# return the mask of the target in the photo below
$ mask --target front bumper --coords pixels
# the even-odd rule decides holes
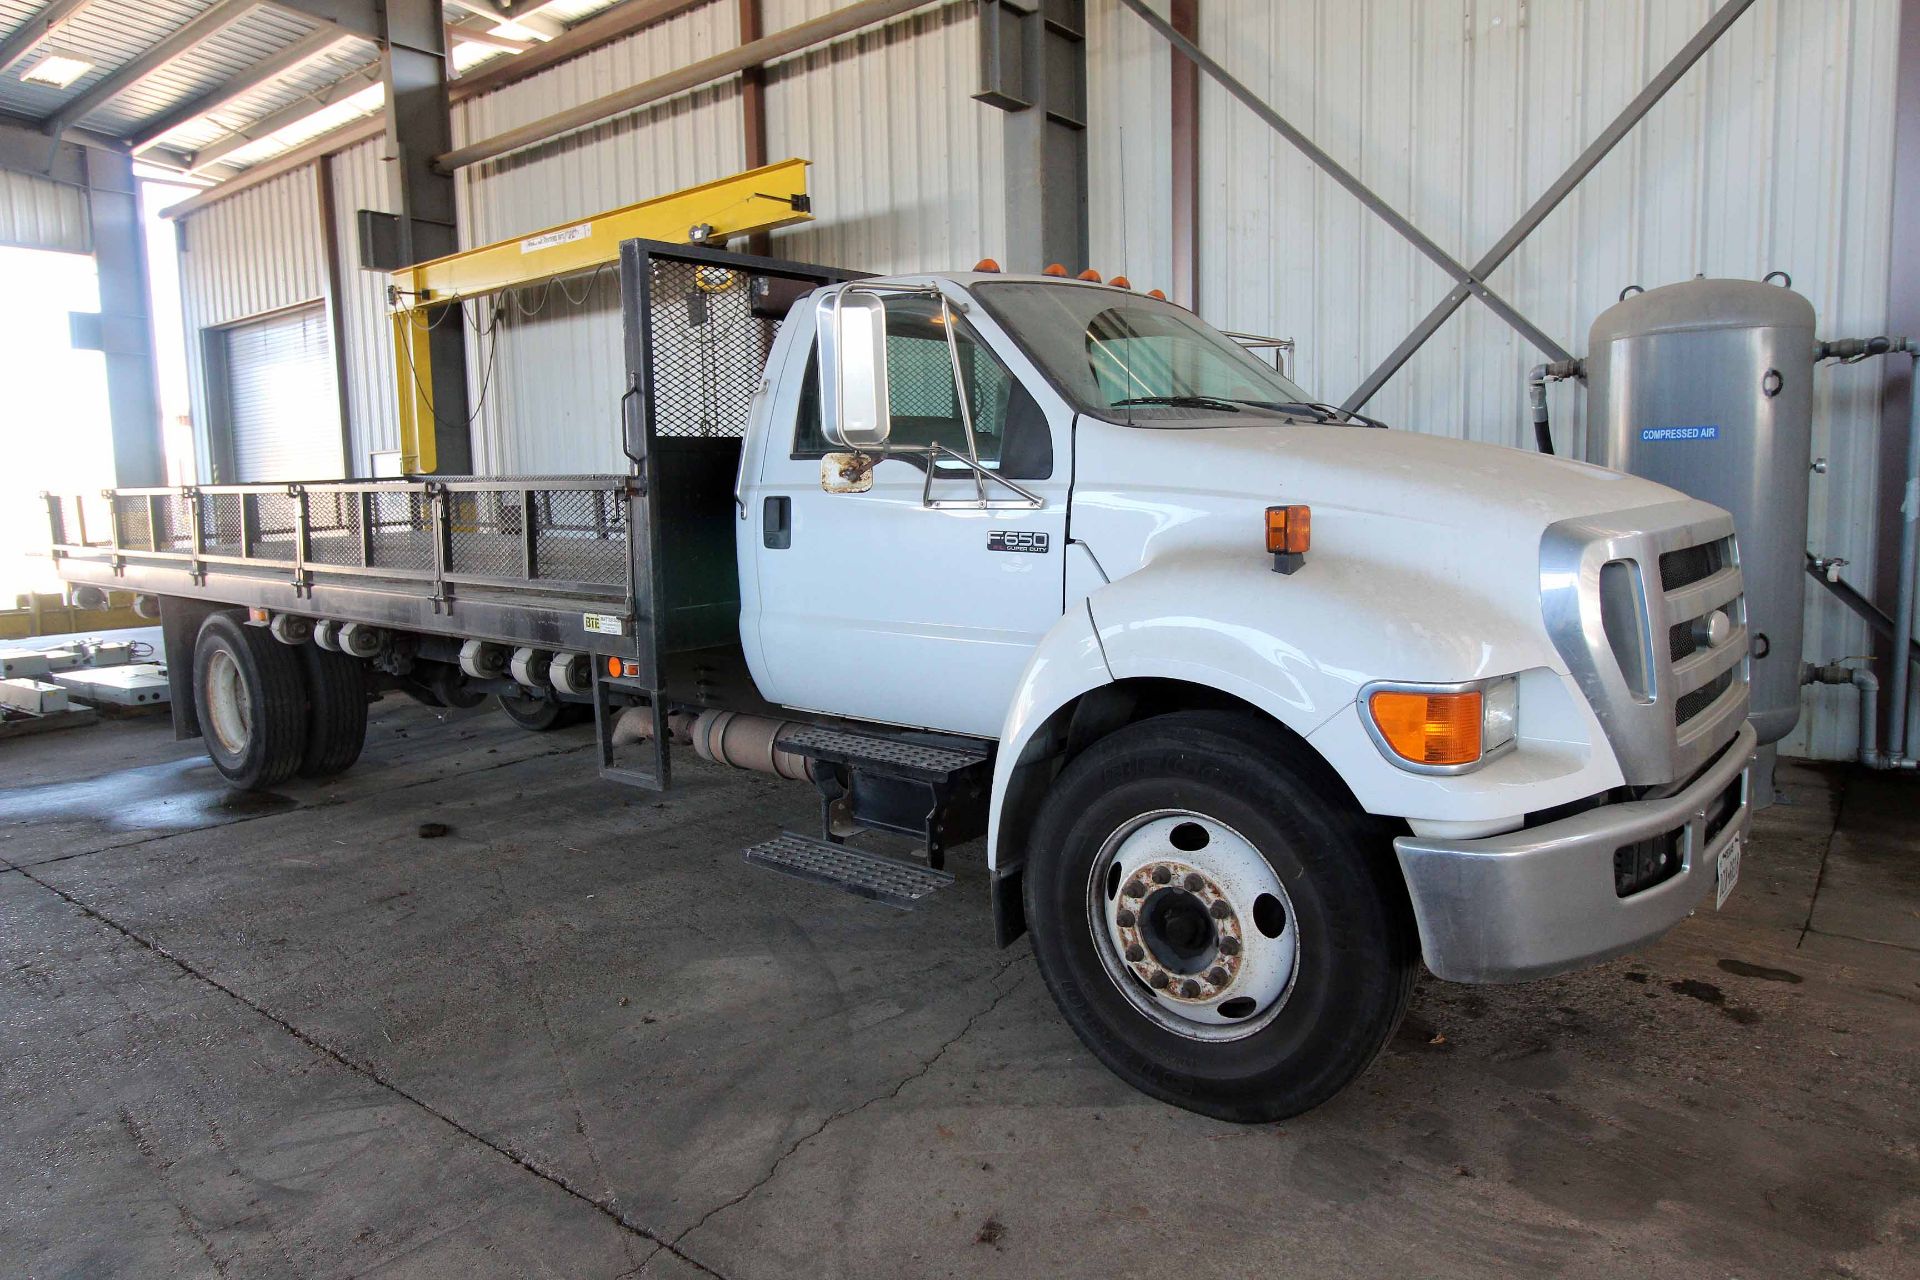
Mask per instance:
[[[1745,838],[1751,820],[1746,776],[1757,738],[1751,724],[1743,724],[1733,742],[1683,791],[1665,798],[1607,805],[1538,827],[1480,839],[1450,840],[1400,836],[1394,844],[1409,889],[1427,966],[1439,977],[1452,981],[1486,983],[1524,980],[1574,968],[1627,952],[1661,935],[1686,916],[1715,885],[1718,854],[1733,840]],[[1636,842],[1671,834],[1684,856],[1680,872],[1651,887],[1621,898],[1615,890],[1615,852]],[[1719,799],[1737,784],[1738,806],[1709,832]]]

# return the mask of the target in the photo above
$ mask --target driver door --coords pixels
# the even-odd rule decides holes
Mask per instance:
[[[1067,502],[1070,490],[1069,410],[1047,391],[1047,410],[1012,369],[1038,381],[1022,357],[1004,355],[954,307],[948,312],[936,294],[888,294],[885,344],[892,431],[885,449],[872,449],[871,487],[862,492],[824,490],[823,459],[852,452],[829,443],[823,433],[818,352],[810,352],[793,422],[774,425],[762,457],[758,499],[745,516],[753,522],[763,694],[782,705],[847,717],[981,736],[997,736],[1024,667],[1037,643],[1062,615]],[[971,411],[974,445],[982,468],[1013,481],[1039,505],[952,457],[928,456],[928,445],[969,454],[960,396]]]

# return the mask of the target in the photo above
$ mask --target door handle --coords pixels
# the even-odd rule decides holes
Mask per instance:
[[[766,497],[763,502],[763,545],[770,549],[788,549],[791,545],[791,498],[784,495]]]

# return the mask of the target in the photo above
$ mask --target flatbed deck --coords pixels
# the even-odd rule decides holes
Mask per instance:
[[[638,490],[630,475],[595,475],[339,482],[108,490],[96,501],[48,496],[55,568],[74,584],[243,605],[419,632],[624,657],[640,657],[645,629],[634,577]]]

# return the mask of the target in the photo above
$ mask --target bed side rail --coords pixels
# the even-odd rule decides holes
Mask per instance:
[[[374,579],[414,585],[437,601],[450,600],[461,586],[537,591],[543,595],[634,601],[635,480],[625,475],[598,475],[105,489],[97,500],[46,494],[52,558],[169,565],[186,570],[197,584],[224,565],[284,575],[302,595],[318,580]]]

